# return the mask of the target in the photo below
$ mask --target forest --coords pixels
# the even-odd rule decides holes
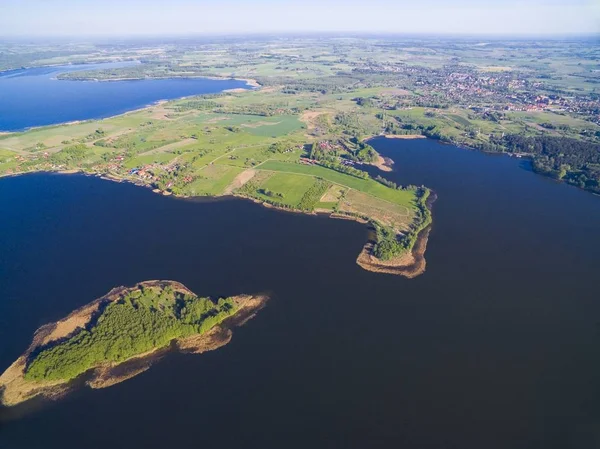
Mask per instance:
[[[43,347],[30,356],[25,374],[25,380],[42,381],[70,380],[91,369],[105,363],[119,363],[139,354],[168,346],[172,340],[206,332],[236,312],[237,308],[233,299],[219,299],[216,303],[212,300],[178,292],[168,286],[162,289],[143,287],[129,292],[125,297],[107,304],[101,311],[86,327],[66,340]]]

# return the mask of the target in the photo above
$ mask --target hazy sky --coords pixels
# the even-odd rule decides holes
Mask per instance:
[[[581,34],[600,33],[600,0],[317,0],[38,0],[0,0],[0,35],[11,36],[76,35],[156,35],[264,32],[290,32],[313,31],[411,33],[492,34]]]

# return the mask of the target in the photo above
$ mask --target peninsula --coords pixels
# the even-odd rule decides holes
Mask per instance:
[[[426,228],[431,224],[430,190],[423,186],[398,186],[381,175],[390,169],[391,160],[385,161],[368,142],[374,134],[355,128],[353,114],[298,109],[278,90],[263,88],[254,91],[231,92],[165,102],[107,119],[42,128],[0,137],[0,176],[39,171],[70,173],[81,172],[114,181],[125,181],[152,188],[156,193],[184,197],[210,196],[215,197],[230,195],[246,198],[269,207],[308,214],[327,214],[333,218],[355,220],[369,225],[372,231],[356,263],[367,270],[413,277],[425,269]]]
[[[200,353],[216,349],[228,343],[232,336],[232,328],[243,324],[265,305],[268,298],[263,295],[252,296],[243,295],[215,300],[199,297],[180,283],[173,281],[146,281],[129,288],[119,287],[75,311],[64,319],[43,326],[35,332],[32,344],[0,377],[0,403],[5,406],[13,406],[37,396],[52,398],[61,396],[75,388],[76,380],[83,380],[92,388],[104,388],[133,377],[149,368],[151,363],[172,349],[194,353]]]

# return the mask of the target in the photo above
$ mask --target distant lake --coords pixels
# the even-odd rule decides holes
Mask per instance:
[[[29,346],[33,332],[42,324],[57,320],[115,287],[150,279],[178,280],[202,296],[270,292],[273,299],[254,319],[235,331],[230,345],[201,355],[171,354],[141,375],[105,390],[80,389],[59,402],[0,411],[0,447],[14,449],[196,448],[319,449],[343,448],[496,449],[590,449],[600,447],[600,306],[598,272],[600,257],[600,197],[531,173],[527,161],[472,152],[426,140],[405,141],[376,139],[371,143],[380,153],[396,161],[393,172],[382,174],[395,182],[431,186],[438,194],[428,249],[426,273],[412,280],[364,271],[354,262],[367,237],[367,227],[355,222],[276,211],[241,199],[184,200],[153,194],[149,189],[78,175],[36,174],[0,179],[0,370],[4,370]]]
[[[232,80],[216,80],[200,78],[183,79],[179,78],[154,80],[107,81],[106,82],[59,80],[55,77],[61,73],[86,70],[113,68],[127,66],[136,63],[107,63],[34,68],[0,72],[0,131],[16,131],[28,128],[72,121],[105,118],[145,106],[160,100],[203,94],[217,93],[227,89],[248,87],[244,81]]]

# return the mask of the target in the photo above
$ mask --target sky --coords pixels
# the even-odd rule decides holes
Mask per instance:
[[[317,0],[70,0],[0,0],[0,36],[132,36],[214,34],[329,32],[355,32],[415,34],[518,35],[551,35],[600,34],[600,0]]]

